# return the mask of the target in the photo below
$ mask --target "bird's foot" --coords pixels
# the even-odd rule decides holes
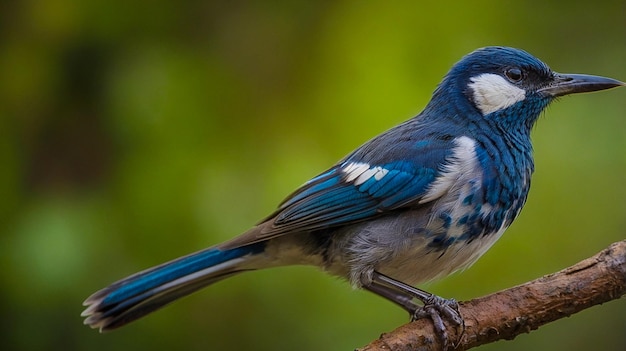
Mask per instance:
[[[447,350],[449,343],[449,337],[447,330],[445,321],[447,321],[460,329],[456,343],[451,346],[455,347],[464,331],[464,321],[458,309],[458,303],[452,299],[445,299],[425,291],[406,284],[375,271],[372,276],[371,282],[363,287],[397,304],[409,312],[412,321],[428,317],[433,323],[435,333],[441,342],[443,350]],[[421,304],[416,303],[418,299]]]
[[[410,314],[411,321],[415,321],[424,318],[430,318],[433,323],[435,333],[439,338],[442,343],[442,349],[444,350],[448,349],[449,339],[444,319],[461,328],[461,335],[464,328],[464,321],[458,310],[458,303],[453,299],[446,299],[435,295],[431,295],[423,300],[424,305]]]

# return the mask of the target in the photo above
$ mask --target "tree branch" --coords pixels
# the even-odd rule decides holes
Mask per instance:
[[[464,350],[503,339],[511,340],[521,333],[527,333],[545,324],[573,314],[595,305],[617,299],[626,294],[626,240],[612,244],[601,252],[557,273],[550,274],[530,282],[483,297],[459,303],[459,310],[465,321],[464,331],[449,326],[447,332],[451,341],[458,340],[455,345],[449,345],[449,349]],[[404,325],[389,333],[385,334],[358,351],[378,351],[441,350],[442,345],[433,332],[432,322],[426,318]]]

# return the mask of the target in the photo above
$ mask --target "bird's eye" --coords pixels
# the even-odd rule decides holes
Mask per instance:
[[[505,71],[505,73],[506,77],[512,82],[516,83],[520,81],[524,78],[523,72],[518,68],[510,68]]]

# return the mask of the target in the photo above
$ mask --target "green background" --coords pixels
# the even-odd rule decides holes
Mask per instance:
[[[470,2],[270,1],[81,1],[7,1],[0,5],[0,278],[0,340],[12,350],[351,350],[408,321],[404,311],[370,293],[352,290],[348,284],[309,267],[288,267],[246,274],[217,284],[120,330],[103,335],[82,325],[81,302],[92,292],[131,273],[230,238],[270,213],[285,195],[366,140],[421,111],[439,80],[454,62],[479,46],[504,45],[524,48],[561,72],[598,74],[626,80],[626,5],[625,1],[474,1]],[[472,269],[424,287],[442,296],[466,300],[509,287],[570,265],[623,238],[626,224],[626,89],[564,98],[549,108],[533,134],[537,169],[526,208],[507,233]],[[626,350],[626,303],[622,300],[598,306],[514,339],[485,346],[481,350]]]

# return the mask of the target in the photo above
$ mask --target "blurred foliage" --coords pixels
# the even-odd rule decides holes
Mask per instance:
[[[268,214],[284,196],[364,141],[419,112],[448,68],[465,54],[478,47],[497,44],[524,48],[560,71],[605,75],[626,81],[626,6],[623,0],[550,2],[538,1],[411,2],[311,1],[90,1],[4,1],[0,6],[0,240],[0,339],[13,350],[169,350],[349,350],[407,321],[404,311],[368,293],[352,291],[347,284],[308,267],[289,267],[247,274],[216,285],[114,333],[102,335],[82,325],[81,301],[93,291],[130,273],[232,237]],[[626,107],[623,89],[564,99],[551,107],[534,133],[537,169],[526,210],[499,243],[471,269],[426,287],[439,295],[467,299],[521,283],[572,264],[623,238],[626,225]],[[588,310],[511,341],[484,346],[481,350],[626,350],[626,303],[619,301]]]

